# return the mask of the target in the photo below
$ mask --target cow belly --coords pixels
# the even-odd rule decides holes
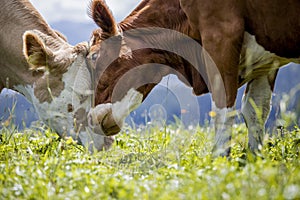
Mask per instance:
[[[300,58],[287,58],[281,57],[269,51],[265,50],[265,48],[258,44],[255,37],[247,32],[245,32],[244,37],[240,58],[239,69],[239,76],[241,81],[240,84],[241,85],[259,77],[267,75],[271,73],[282,66],[292,62],[296,63],[300,63]]]

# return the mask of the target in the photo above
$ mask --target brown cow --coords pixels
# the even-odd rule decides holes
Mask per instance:
[[[10,0],[8,1],[1,1],[0,6],[0,80],[0,91],[5,87],[18,91],[23,94],[28,100],[32,102],[40,118],[52,128],[58,132],[60,136],[71,136],[86,146],[91,150],[95,147],[96,149],[101,150],[110,146],[112,142],[112,138],[107,138],[93,132],[91,128],[87,126],[87,122],[86,117],[92,106],[93,100],[91,78],[90,70],[87,65],[86,60],[86,56],[88,52],[88,46],[84,42],[72,47],[67,43],[62,35],[52,30],[37,11],[28,0]],[[28,60],[29,64],[25,61]]]
[[[296,33],[300,28],[300,20],[297,16],[297,11],[300,6],[300,2],[293,0],[288,2],[280,1],[275,3],[270,1],[220,1],[156,0],[143,0],[137,8],[119,24],[116,23],[111,13],[103,0],[94,0],[91,5],[91,16],[100,28],[94,31],[91,41],[91,50],[88,58],[95,62],[99,79],[96,94],[96,102],[100,110],[101,104],[121,99],[125,92],[131,88],[136,88],[145,97],[164,75],[171,73],[175,73],[185,82],[189,84],[197,95],[212,91],[213,109],[217,114],[216,119],[216,142],[214,150],[215,155],[228,155],[230,148],[228,148],[231,135],[231,128],[234,118],[233,112],[238,87],[247,82],[247,88],[243,98],[242,113],[249,130],[249,147],[253,153],[257,151],[262,143],[265,122],[269,113],[271,96],[278,68],[292,61],[299,63],[300,47],[296,46],[300,41],[300,35]],[[115,123],[112,116],[113,111],[106,108],[107,110],[106,116],[99,121],[101,127],[106,135],[116,134],[119,129],[118,119]],[[204,50],[195,49],[195,44],[184,37],[188,36],[204,46]],[[168,65],[172,67],[160,69],[158,64]],[[152,65],[144,70],[146,63],[158,63]],[[285,10],[286,17],[280,16],[281,10]],[[131,75],[126,76],[130,71],[134,71]],[[181,36],[178,32],[182,33],[186,36]],[[139,70],[133,70],[136,66]],[[183,49],[181,52],[176,49]]]
[[[226,1],[210,0],[212,1],[196,0],[179,0],[181,8],[185,12],[190,24],[191,31],[195,39],[200,39],[203,47],[209,54],[213,60],[221,74],[225,85],[226,97],[226,104],[227,108],[233,107],[235,102],[238,86],[239,70],[238,66],[240,57],[242,50],[242,44],[244,39],[244,33],[246,32],[254,36],[258,44],[266,50],[283,57],[288,58],[294,62],[299,63],[299,59],[291,59],[300,57],[300,33],[300,20],[298,16],[298,12],[300,7],[300,2],[296,0],[283,1],[283,0],[276,1],[268,0],[261,1],[257,0],[238,1],[232,0]],[[267,71],[260,76],[255,77],[248,82],[246,92],[243,99],[242,112],[249,131],[249,146],[252,151],[256,151],[262,143],[264,131],[264,124],[269,114],[270,100],[276,77],[276,73],[271,73]],[[221,108],[225,106],[214,97],[217,107]],[[212,96],[216,95],[218,88],[212,88]],[[210,84],[214,81],[214,77],[209,75]],[[227,140],[223,133],[220,140]]]

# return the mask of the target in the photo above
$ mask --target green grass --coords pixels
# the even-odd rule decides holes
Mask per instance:
[[[213,159],[211,154],[212,144],[212,138],[209,128],[197,128],[197,131],[190,131],[177,125],[171,125],[161,129],[149,126],[139,131],[128,128],[118,135],[111,150],[91,155],[83,148],[70,139],[64,140],[59,139],[57,135],[48,130],[42,132],[35,130],[29,130],[19,133],[11,128],[3,128],[0,132],[0,199],[118,199],[173,199],[300,199],[300,134],[299,129],[289,132],[284,130],[283,137],[270,137],[265,139],[265,144],[260,155],[255,158],[245,151],[247,142],[246,128],[241,125],[234,126],[234,146],[230,159],[222,158]]]

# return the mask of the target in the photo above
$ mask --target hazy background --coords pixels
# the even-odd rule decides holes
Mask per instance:
[[[131,118],[128,118],[127,121],[133,121],[137,124],[148,122],[156,118],[169,121],[173,121],[173,115],[177,116],[185,121],[189,122],[193,121],[193,118],[197,118],[202,125],[209,117],[207,113],[210,111],[210,95],[205,95],[197,98],[191,94],[191,90],[179,82],[176,77],[172,76],[164,79],[163,83],[158,86],[154,89],[146,100],[136,111],[131,114]],[[30,0],[33,4],[51,26],[53,28],[63,33],[71,44],[75,44],[82,41],[88,41],[91,33],[96,27],[92,20],[88,17],[87,12],[90,0],[49,0],[45,1],[39,0]],[[15,123],[20,127],[29,126],[32,121],[38,119],[32,106],[22,96],[10,91],[4,90],[0,96],[0,126],[12,113],[15,118]],[[289,93],[291,88],[295,87],[300,81],[299,77],[300,69],[300,65],[291,65],[281,69],[276,84],[271,119],[268,124],[274,125],[274,119],[279,113],[279,101],[283,93]],[[117,20],[120,21],[132,11],[141,0],[106,0],[107,3]],[[289,111],[299,109],[298,99],[293,98],[290,94],[291,102],[288,107]],[[244,88],[239,90],[237,104],[237,108],[240,108],[240,101]],[[197,116],[200,111],[200,117]]]
[[[57,29],[62,32],[67,36],[70,43],[75,44],[81,41],[85,41],[89,39],[92,30],[96,28],[94,24],[92,19],[88,17],[88,8],[91,0],[49,0],[45,1],[39,0],[30,0],[37,9],[44,17],[49,24],[55,29]],[[118,22],[120,21],[129,14],[131,10],[133,10],[140,1],[141,0],[107,0],[106,3],[110,8]]]

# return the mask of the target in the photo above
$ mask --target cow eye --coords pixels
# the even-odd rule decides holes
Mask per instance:
[[[98,54],[97,53],[93,53],[91,56],[91,59],[94,61],[96,61],[97,57],[98,59]]]

